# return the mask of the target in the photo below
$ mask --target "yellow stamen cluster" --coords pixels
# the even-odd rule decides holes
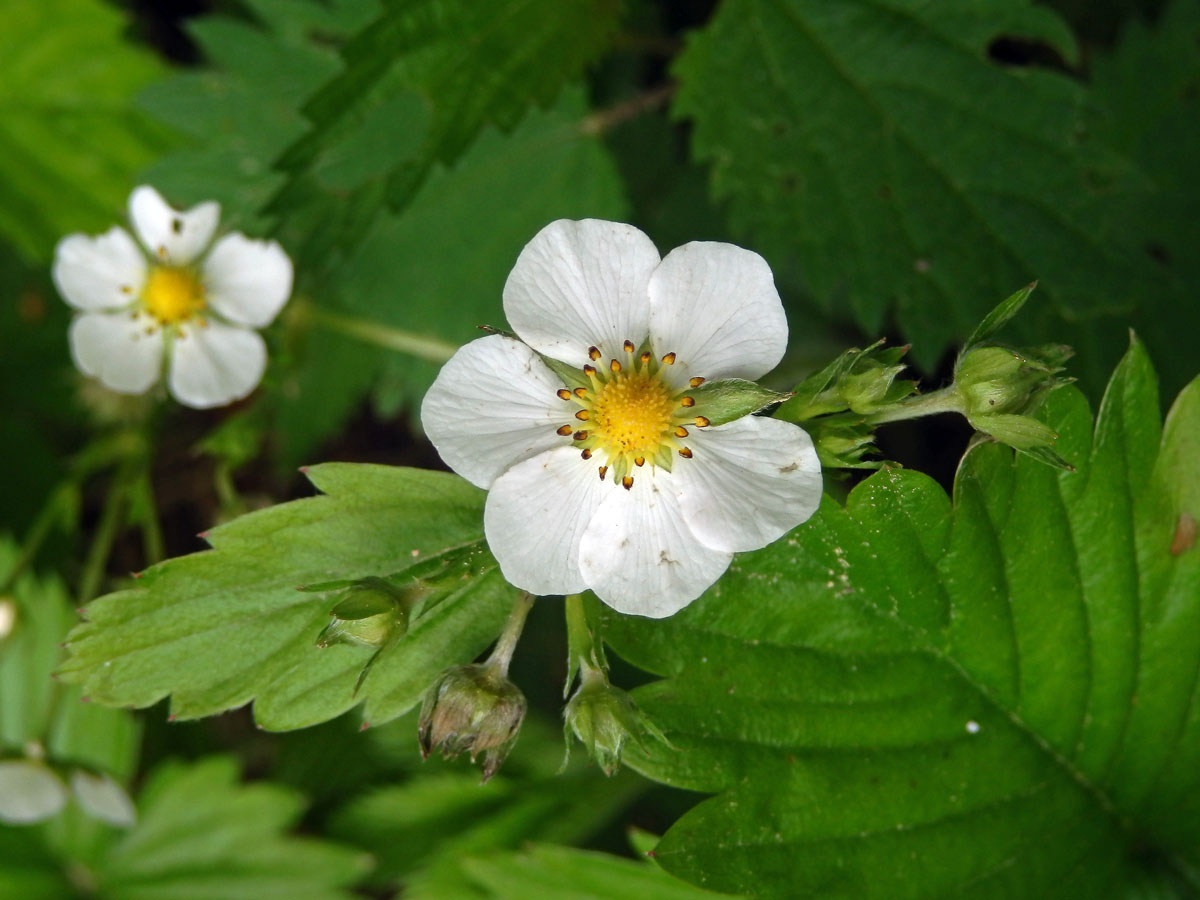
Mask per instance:
[[[589,461],[597,452],[604,455],[604,463],[598,466],[599,477],[604,481],[611,467],[614,481],[629,491],[634,483],[633,469],[647,464],[671,470],[674,452],[684,459],[691,459],[694,452],[680,441],[689,435],[687,426],[708,427],[709,420],[690,411],[695,404],[694,398],[683,394],[688,389],[674,390],[661,378],[665,367],[675,365],[676,353],[670,352],[657,359],[645,348],[639,354],[631,340],[623,344],[625,361],[613,358],[603,365],[601,351],[596,347],[589,348],[589,357],[593,363],[582,368],[589,386],[557,390],[558,397],[581,407],[574,414],[577,423],[557,427],[557,434],[571,437],[581,449],[582,458]],[[703,384],[704,378],[696,377],[689,380],[689,389]]]
[[[143,309],[162,327],[184,323],[203,311],[206,305],[204,287],[189,269],[164,266],[154,266],[151,271],[142,294]],[[200,325],[206,324],[201,320]]]

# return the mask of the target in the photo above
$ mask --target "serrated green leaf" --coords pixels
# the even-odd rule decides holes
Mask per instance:
[[[616,20],[617,5],[607,0],[565,4],[550,0],[510,0],[483,4],[462,0],[385,0],[382,15],[351,40],[343,54],[346,70],[315,95],[304,108],[314,127],[285,157],[284,165],[295,172],[309,166],[322,154],[354,155],[356,149],[379,142],[381,128],[389,134],[388,122],[381,121],[377,111],[406,96],[423,98],[429,106],[411,107],[417,115],[391,119],[391,132],[399,149],[414,130],[423,134],[411,153],[392,155],[389,193],[394,207],[407,203],[435,162],[450,163],[458,157],[487,123],[509,131],[533,104],[545,105],[554,99],[562,84],[580,72],[605,45]],[[346,149],[334,150],[337,143],[347,143]]]
[[[1050,396],[1044,412],[1078,471],[1058,472],[992,443],[971,448],[957,473],[953,504],[938,485],[919,473],[886,468],[854,489],[844,509],[827,498],[819,514],[780,543],[735,560],[729,575],[683,613],[653,625],[606,611],[605,633],[622,657],[668,678],[639,690],[638,700],[680,750],[626,760],[658,781],[717,794],[676,821],[656,849],[664,868],[707,886],[768,897],[1117,897],[1161,876],[1190,883],[1200,858],[1200,708],[1193,702],[1200,656],[1200,552],[1174,544],[1180,517],[1200,507],[1200,379],[1180,394],[1160,436],[1156,382],[1143,348],[1135,342],[1113,377],[1094,425],[1080,392],[1068,387]]]
[[[165,70],[150,51],[130,45],[122,34],[129,24],[125,15],[99,0],[48,0],[36,3],[5,3],[0,10],[0,58],[4,65],[0,83],[0,231],[31,263],[48,260],[58,239],[72,231],[101,231],[117,221],[136,172],[172,144],[172,134],[132,107],[132,95]]]
[[[361,878],[370,867],[370,860],[361,852],[322,841],[292,837],[279,833],[295,824],[304,806],[300,797],[291,790],[266,783],[240,786],[235,762],[216,757],[193,765],[167,764],[156,771],[140,797],[138,824],[104,854],[94,871],[98,896],[108,900],[155,900],[166,897],[190,900],[241,900],[254,897],[305,900],[340,900],[352,896],[344,889]]]
[[[331,718],[365,700],[365,717],[378,723],[394,718],[418,702],[425,688],[445,666],[474,658],[498,633],[514,597],[482,543],[482,492],[449,474],[373,465],[327,464],[309,469],[307,475],[325,496],[296,501],[243,516],[211,532],[212,550],[169,561],[148,571],[142,586],[102,597],[87,608],[87,622],[71,632],[62,679],[81,683],[92,700],[113,705],[148,706],[170,693],[173,715],[183,718],[208,715],[253,701],[256,720],[265,728],[281,730],[301,727]],[[414,620],[403,638],[383,648],[357,694],[354,684],[372,656],[372,648],[341,645],[319,648],[316,639],[329,620],[329,601],[324,595],[296,590],[296,586],[347,577],[381,576],[403,585],[415,574],[445,597]]]
[[[950,343],[965,336],[1012,284],[1040,279],[1049,308],[1072,321],[1133,313],[1132,297],[1162,316],[1178,314],[1161,296],[1161,280],[1136,240],[1110,240],[1124,195],[1140,190],[1132,165],[1088,139],[1086,89],[1070,77],[1047,69],[1003,67],[989,59],[989,45],[1002,36],[1038,42],[1070,61],[1076,56],[1072,35],[1045,6],[996,0],[944,5],[897,0],[829,4],[815,0],[734,0],[723,5],[707,28],[693,37],[674,68],[682,82],[675,110],[695,122],[694,152],[712,165],[713,191],[729,200],[734,230],[752,235],[773,262],[797,259],[803,281],[823,303],[847,297],[859,323],[873,334],[893,310],[904,333],[920,340],[913,347],[919,361],[930,366]]]

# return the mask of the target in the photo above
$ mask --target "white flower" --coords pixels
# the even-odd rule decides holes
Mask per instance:
[[[150,186],[135,188],[129,200],[130,221],[142,247],[119,225],[96,237],[73,233],[58,242],[52,275],[64,300],[80,311],[70,326],[70,345],[77,368],[117,392],[136,394],[147,392],[159,379],[166,366],[169,391],[183,404],[197,408],[221,406],[247,396],[259,383],[266,365],[266,346],[255,330],[271,323],[291,293],[293,267],[278,243],[250,239],[234,231],[213,242],[220,214],[217,202],[205,202],[185,211],[176,211]]]
[[[594,220],[561,221],[548,225],[524,248],[503,290],[505,314],[521,340],[495,335],[470,342],[445,365],[423,402],[422,419],[428,435],[448,465],[471,482],[489,490],[485,511],[485,535],[505,577],[516,587],[540,594],[571,594],[588,588],[620,612],[667,617],[694,600],[726,570],[735,552],[763,547],[812,515],[822,491],[819,463],[809,436],[794,424],[752,415],[715,427],[694,413],[691,392],[707,379],[758,378],[778,364],[786,347],[787,321],[768,266],[758,254],[724,243],[688,243],[661,259],[651,241],[633,226]],[[538,354],[564,364],[558,375]]]

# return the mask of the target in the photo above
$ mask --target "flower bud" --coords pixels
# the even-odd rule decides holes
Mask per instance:
[[[483,754],[482,772],[485,783],[497,771],[515,742],[526,711],[526,701],[522,693],[496,666],[485,664],[470,664],[447,669],[426,693],[419,718],[418,735],[423,759],[437,748],[447,760],[465,752],[474,762],[479,754]]]
[[[317,645],[322,648],[339,643],[343,643],[379,648],[391,639],[398,639],[406,632],[408,624],[408,609],[400,590],[382,579],[373,577],[363,579],[345,590],[331,611],[333,618],[317,638]]]
[[[627,692],[611,685],[601,676],[593,678],[586,677],[564,711],[565,725],[579,739],[592,759],[597,763],[605,774],[611,776],[618,770],[626,742],[631,741],[646,753],[643,737],[650,737],[669,746],[668,741]]]
[[[1052,346],[1037,348],[1023,353],[997,346],[986,346],[968,350],[955,367],[955,382],[967,417],[986,415],[1029,412],[1046,393],[1067,382],[1055,376],[1070,353],[1069,348]]]

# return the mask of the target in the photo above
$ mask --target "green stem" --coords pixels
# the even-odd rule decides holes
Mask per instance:
[[[148,458],[139,476],[135,490],[139,494],[142,507],[141,525],[143,541],[143,549],[147,566],[160,562],[165,556],[164,540],[159,519]]]
[[[603,645],[597,638],[597,631],[589,621],[581,593],[565,596],[565,614],[568,644],[568,671],[563,696],[568,697],[577,672],[585,682],[595,681],[597,673],[607,683],[607,665],[603,651]]]
[[[79,587],[78,605],[83,606],[97,594],[105,573],[110,552],[116,537],[124,523],[130,492],[134,479],[134,471],[139,465],[140,460],[126,460],[118,470],[109,487],[99,523],[89,549]]]
[[[459,348],[455,345],[432,337],[417,334],[388,326],[372,321],[336,313],[310,305],[307,311],[318,325],[375,346],[408,354],[424,360],[440,364],[447,362]]]
[[[501,677],[506,677],[512,657],[524,627],[525,621],[534,601],[534,595],[521,591],[516,601],[492,652],[484,664],[494,668]]]
[[[32,563],[55,521],[61,514],[60,506],[66,493],[72,488],[74,481],[69,479],[62,482],[51,492],[50,496],[39,512],[26,537],[19,556],[0,586],[0,596],[10,593],[22,573]]]
[[[940,390],[907,399],[866,417],[864,421],[866,425],[877,425],[891,422],[911,419],[948,412],[963,413],[963,406],[955,385]]]

